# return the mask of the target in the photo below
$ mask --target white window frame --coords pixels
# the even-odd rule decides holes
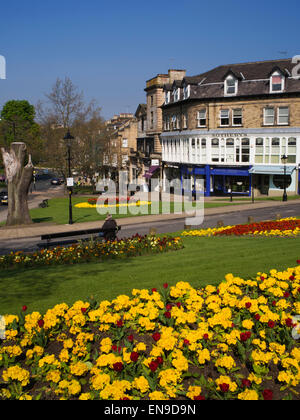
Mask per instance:
[[[123,138],[122,141],[122,148],[128,148],[128,138]]]
[[[274,126],[275,124],[276,118],[275,111],[275,107],[265,107],[263,113],[263,120],[264,126]],[[266,120],[266,112],[267,110],[271,110],[272,109],[273,111],[273,123],[267,123]]]
[[[270,80],[270,93],[279,93],[284,91],[285,87],[285,79],[283,75],[279,72],[275,72],[271,75]],[[281,89],[279,90],[273,90],[273,85],[272,81],[273,77],[280,77],[281,79]]]
[[[173,93],[174,102],[176,102],[180,100],[180,88],[174,88]]]
[[[220,126],[222,127],[226,127],[230,126],[230,109],[221,109],[220,112]],[[222,119],[224,119],[224,118],[228,119],[228,124],[222,124]],[[222,112],[224,112],[227,111],[228,115],[228,117],[222,117]]]
[[[232,126],[242,126],[243,124],[243,109],[241,108],[234,108],[232,111]],[[234,119],[236,118],[241,118],[241,123],[237,124],[234,123]],[[237,111],[241,112],[240,113],[240,115],[236,116],[235,113]]]
[[[165,104],[169,104],[170,102],[170,91],[166,91],[165,94]]]
[[[198,111],[197,112],[197,127],[199,128],[203,127],[207,127],[207,110],[208,109],[204,108]],[[202,120],[205,120],[205,124],[200,124],[201,119]],[[201,112],[204,112],[204,118],[202,117],[200,117]]]
[[[278,106],[277,117],[277,124],[280,125],[289,125],[290,111],[289,106],[280,106],[279,108]],[[282,109],[287,109],[287,114],[285,115],[280,115],[280,110],[284,110]],[[288,121],[286,122],[280,122],[280,118],[282,117],[287,117]]]
[[[188,99],[190,95],[190,85],[186,85],[185,87],[184,85],[183,92],[183,99]]]
[[[238,81],[233,75],[229,75],[225,80],[224,85],[224,95],[227,96],[236,96],[238,91]],[[228,88],[230,87],[232,88],[233,86],[228,86],[228,82],[229,80],[233,80],[234,81],[234,92],[232,93],[228,93]]]

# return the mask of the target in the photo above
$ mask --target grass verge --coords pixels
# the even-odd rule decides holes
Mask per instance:
[[[99,301],[112,299],[119,295],[130,293],[133,288],[147,288],[160,287],[165,281],[174,286],[178,281],[187,281],[194,287],[201,287],[209,284],[215,285],[221,282],[228,272],[244,278],[254,276],[258,271],[267,272],[272,269],[282,270],[289,266],[294,267],[299,256],[300,237],[294,238],[287,238],[220,237],[216,238],[183,238],[185,248],[179,251],[151,256],[144,256],[122,260],[111,260],[99,263],[79,264],[72,266],[43,267],[34,269],[2,271],[0,281],[0,314],[17,314],[23,305],[27,305],[29,312],[38,311],[42,313],[59,303],[73,304],[76,300],[83,299],[93,296]]]

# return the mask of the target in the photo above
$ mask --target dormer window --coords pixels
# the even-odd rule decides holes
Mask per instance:
[[[185,87],[184,85],[183,92],[183,99],[188,99],[190,95],[190,85],[186,85]]]
[[[278,72],[274,72],[276,73],[273,73],[270,79],[270,93],[282,92],[284,89],[284,79],[283,75]]]
[[[238,86],[238,81],[233,75],[229,75],[226,79],[224,89],[225,87],[225,96],[232,96],[237,94]]]
[[[174,88],[173,93],[174,102],[175,102],[179,101],[180,97],[180,89],[178,88]]]
[[[165,94],[165,104],[169,104],[170,102],[170,91],[166,91]]]

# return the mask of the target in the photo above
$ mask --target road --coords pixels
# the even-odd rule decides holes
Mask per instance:
[[[60,189],[59,187],[51,185],[50,180],[55,177],[55,174],[50,173],[48,174],[39,174],[37,178],[37,180],[35,184],[35,189],[32,190],[36,192],[41,193],[46,192],[46,191],[50,193],[54,192]],[[6,219],[7,210],[7,206],[3,205],[0,205],[0,219],[1,221]],[[30,205],[30,202],[34,200],[35,196],[34,194],[29,193],[28,198],[28,202]],[[6,188],[0,188],[0,191],[4,190]]]
[[[287,204],[278,208],[274,202],[274,207],[264,208],[234,212],[223,214],[205,216],[204,221],[200,228],[215,227],[221,219],[225,225],[242,224],[248,223],[248,218],[251,217],[255,221],[259,221],[276,219],[280,212],[281,217],[287,217],[300,216],[300,204]],[[141,235],[149,234],[149,229],[156,229],[157,233],[170,233],[180,231],[184,229],[185,218],[166,221],[161,221],[153,223],[147,223],[124,226],[118,236],[120,238],[127,238],[132,236],[137,233]],[[31,239],[9,240],[0,242],[0,255],[8,254],[12,251],[22,250],[28,252],[38,249],[39,238],[29,238]]]

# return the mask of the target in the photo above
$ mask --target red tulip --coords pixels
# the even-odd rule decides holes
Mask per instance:
[[[157,332],[153,334],[152,337],[156,342],[160,340],[161,336],[160,333]]]
[[[44,319],[43,321],[42,319],[38,321],[38,326],[41,328],[43,328],[44,324]]]
[[[25,304],[22,308],[22,311],[25,312],[27,311],[27,307]]]
[[[272,400],[273,398],[273,394],[272,390],[266,389],[263,392],[263,396],[264,400]]]
[[[229,390],[229,384],[224,383],[219,385],[220,386],[220,390],[225,393],[226,392],[230,391]]]

